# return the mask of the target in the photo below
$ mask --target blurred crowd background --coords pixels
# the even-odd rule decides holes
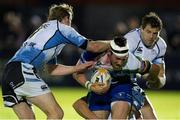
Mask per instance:
[[[123,1],[119,0],[65,0],[1,0],[0,3],[0,63],[0,79],[1,77],[3,68],[8,59],[12,57],[17,50],[30,34],[42,24],[46,19],[50,5],[54,3],[62,3],[62,2],[71,4],[74,8],[74,15],[73,22],[72,26],[80,33],[88,38],[97,39],[111,39],[115,33],[120,32],[124,34],[133,29],[139,27],[141,21],[141,17],[148,13],[152,11],[157,13],[163,21],[163,29],[161,33],[162,39],[163,37],[168,46],[165,58],[166,63],[166,67],[167,85],[162,89],[180,89],[180,23],[180,9],[178,1],[174,0],[169,1],[157,0],[136,0],[138,1],[130,0]],[[69,45],[67,45],[59,57],[59,63],[70,65],[74,65],[77,61],[82,51],[81,50]],[[71,76],[55,77],[50,77],[42,73],[43,77],[49,85],[68,86],[78,86],[78,83],[75,82]]]

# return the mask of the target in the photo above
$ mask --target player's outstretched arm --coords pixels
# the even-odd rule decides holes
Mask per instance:
[[[88,104],[87,103],[84,99],[86,99],[86,97],[84,97],[82,98],[77,100],[73,103],[73,107],[78,114],[82,117],[86,119],[98,119],[98,118],[95,113],[94,113],[88,108]]]
[[[47,69],[49,74],[54,75],[66,75],[71,74],[77,72],[81,72],[86,70],[91,67],[92,67],[93,63],[94,62],[90,61],[83,64],[81,64],[74,66],[68,66],[60,64],[54,65],[47,65],[46,68]]]
[[[110,43],[109,45],[110,41],[111,40],[105,40],[107,41],[103,40],[105,41],[101,40],[92,41],[94,40],[88,40],[88,42],[86,50],[89,51],[97,53],[100,53],[105,51],[109,49],[110,47]]]

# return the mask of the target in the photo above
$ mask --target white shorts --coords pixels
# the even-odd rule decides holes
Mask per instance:
[[[18,103],[23,102],[27,102],[26,97],[33,97],[45,94],[51,92],[48,86],[37,74],[35,68],[31,65],[26,63],[16,62],[12,62],[7,65],[4,72],[2,82],[2,89],[3,93],[4,105],[8,107],[11,107]]]

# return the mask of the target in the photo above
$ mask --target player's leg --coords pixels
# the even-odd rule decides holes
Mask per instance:
[[[28,97],[27,99],[42,110],[47,116],[47,119],[62,119],[64,114],[62,109],[57,102],[54,97],[52,93],[50,92],[48,93],[34,97]]]
[[[133,84],[132,92],[133,100],[133,106],[131,114],[133,114],[134,115],[136,119],[143,119],[142,116],[142,114],[140,110],[143,106],[144,105],[145,97],[145,93],[143,89],[138,86],[138,84],[134,83]]]
[[[30,105],[29,105],[25,102],[20,102],[20,103],[13,106],[13,109],[16,114],[17,115],[19,119],[35,119],[35,116],[32,109]]]
[[[141,109],[141,114],[142,112],[143,119],[157,119],[157,116],[154,109],[147,96],[146,95],[145,99],[146,97],[144,105]]]
[[[15,94],[22,97],[24,96],[27,100],[35,105],[41,109],[47,116],[47,118],[58,119],[62,118],[63,116],[63,112],[61,108],[58,104],[50,90],[48,86],[36,73],[33,66],[29,64],[21,63],[21,67],[22,73],[24,80],[22,85],[14,89]]]
[[[88,106],[87,99],[87,97],[85,96],[77,100],[73,103],[73,107],[78,114],[82,117],[86,119],[98,119],[98,118],[95,113],[90,110]]]
[[[63,118],[63,112],[61,108],[58,104],[50,90],[46,83],[43,80],[39,79],[35,79],[32,81],[28,81],[28,78],[26,78],[26,82],[21,86],[14,90],[17,95],[22,95],[20,96],[26,95],[26,99],[30,102],[38,107],[46,114],[48,119],[59,119]]]
[[[95,114],[98,118],[99,119],[107,119],[110,113],[110,111],[104,110],[96,110],[98,111],[93,111],[94,114],[95,112]]]
[[[132,110],[129,116],[128,117],[129,120],[136,120],[134,119],[138,120],[142,120],[143,118],[141,112],[136,110]]]
[[[88,96],[89,109],[94,113],[95,113],[95,114],[98,118],[99,119],[108,119],[108,117],[110,113],[110,108],[111,110],[110,105],[110,95],[109,91],[104,94],[100,95],[93,92],[90,92],[90,94]]]
[[[131,106],[133,101],[132,96],[132,87],[131,83],[125,83],[127,84],[123,83],[123,84],[118,83],[113,85],[112,84],[111,93],[111,97],[112,95],[111,102],[111,107],[112,119],[127,119],[129,114],[130,114],[130,113],[132,106]]]
[[[30,106],[27,102],[27,101],[24,97],[20,96],[19,96],[15,93],[14,89],[17,88],[23,84],[24,84],[24,78],[22,74],[21,65],[21,63],[19,62],[14,62],[6,65],[5,71],[3,72],[2,85],[2,91],[3,99],[5,107],[9,107],[13,108],[14,112],[15,112],[19,119],[35,119],[35,116]]]
[[[112,119],[127,119],[128,116],[131,108],[129,102],[123,101],[118,101],[111,103],[111,109],[112,115]]]

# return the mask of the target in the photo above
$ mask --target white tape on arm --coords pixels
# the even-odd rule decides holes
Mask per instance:
[[[92,83],[90,81],[86,81],[85,86],[89,91],[92,85]]]

